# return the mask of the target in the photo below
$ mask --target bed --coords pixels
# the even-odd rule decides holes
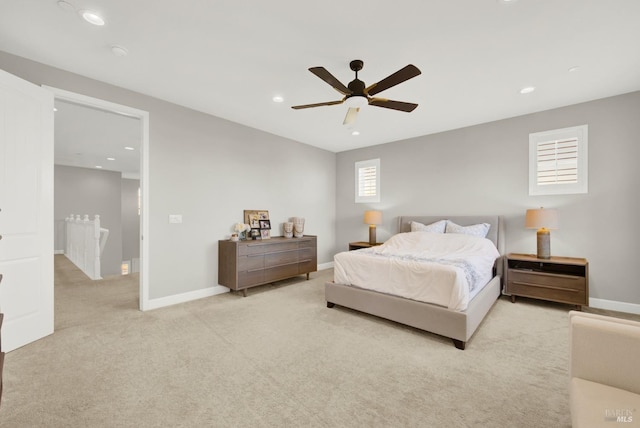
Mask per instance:
[[[398,218],[398,232],[410,232],[412,222],[428,225],[446,219],[460,226],[468,226],[485,223],[490,225],[486,238],[494,244],[498,255],[495,261],[491,277],[486,284],[470,294],[469,299],[461,305],[429,303],[376,290],[334,281],[325,283],[325,297],[328,309],[338,305],[397,322],[443,336],[451,338],[456,348],[464,350],[467,343],[501,294],[504,246],[503,220],[500,216],[481,215],[477,216],[403,216]],[[334,280],[336,266],[334,262]]]

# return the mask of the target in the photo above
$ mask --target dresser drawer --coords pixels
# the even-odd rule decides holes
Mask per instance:
[[[237,289],[245,288],[250,286],[262,284],[264,280],[264,270],[260,269],[261,270],[253,270],[238,272]]]
[[[300,274],[304,274],[317,271],[317,262],[315,258],[311,259],[302,259],[298,264],[298,273]]]
[[[239,244],[238,253],[239,256],[249,255],[264,254],[265,250],[263,245],[256,241],[256,243],[243,243]]]
[[[265,260],[264,264],[266,268],[273,267],[285,264],[293,263],[297,263],[298,259],[298,252],[297,248],[292,250],[286,250],[269,253],[264,256]]]
[[[265,268],[264,273],[264,282],[270,282],[292,277],[298,275],[298,262],[294,263],[269,268]]]
[[[238,271],[244,271],[254,269],[260,269],[264,267],[264,255],[260,254],[252,255],[242,256],[238,257]]]
[[[316,241],[312,239],[306,239],[298,242],[299,249],[300,248],[315,249],[316,247]]]

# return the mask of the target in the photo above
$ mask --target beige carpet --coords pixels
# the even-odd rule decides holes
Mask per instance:
[[[323,283],[332,277],[331,269],[313,274],[308,282],[302,277],[251,290],[245,299],[238,294],[226,294],[144,313],[137,310],[138,276],[90,281],[63,256],[56,256],[56,334],[7,354],[4,375],[5,386],[0,416],[1,427],[520,427],[567,427],[571,424],[568,406],[568,307],[523,299],[513,304],[505,298],[499,300],[463,352],[454,348],[450,340],[339,307],[325,308]]]

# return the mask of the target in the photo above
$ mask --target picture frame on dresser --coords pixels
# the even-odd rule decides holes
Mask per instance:
[[[244,223],[249,224],[252,229],[256,228],[257,229],[261,229],[260,222],[262,220],[269,220],[269,214],[268,210],[243,210]]]
[[[259,220],[259,225],[260,229],[271,229],[271,227],[270,220]]]

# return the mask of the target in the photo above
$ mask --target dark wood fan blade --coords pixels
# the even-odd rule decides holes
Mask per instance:
[[[324,106],[329,106],[334,105],[341,104],[345,101],[343,100],[339,100],[337,101],[333,101],[320,103],[310,104],[304,105],[292,106],[292,109],[302,109],[315,107]]]
[[[421,74],[421,72],[418,68],[411,64],[410,64],[405,67],[382,80],[372,85],[365,89],[365,93],[371,96],[390,88],[398,84],[417,76]]]
[[[344,95],[349,95],[353,92],[350,90],[336,78],[323,67],[313,67],[308,69],[314,74],[333,87],[337,91]]]
[[[412,112],[418,105],[418,104],[396,101],[379,98],[371,98],[369,101],[369,105],[386,108],[407,112]]]

